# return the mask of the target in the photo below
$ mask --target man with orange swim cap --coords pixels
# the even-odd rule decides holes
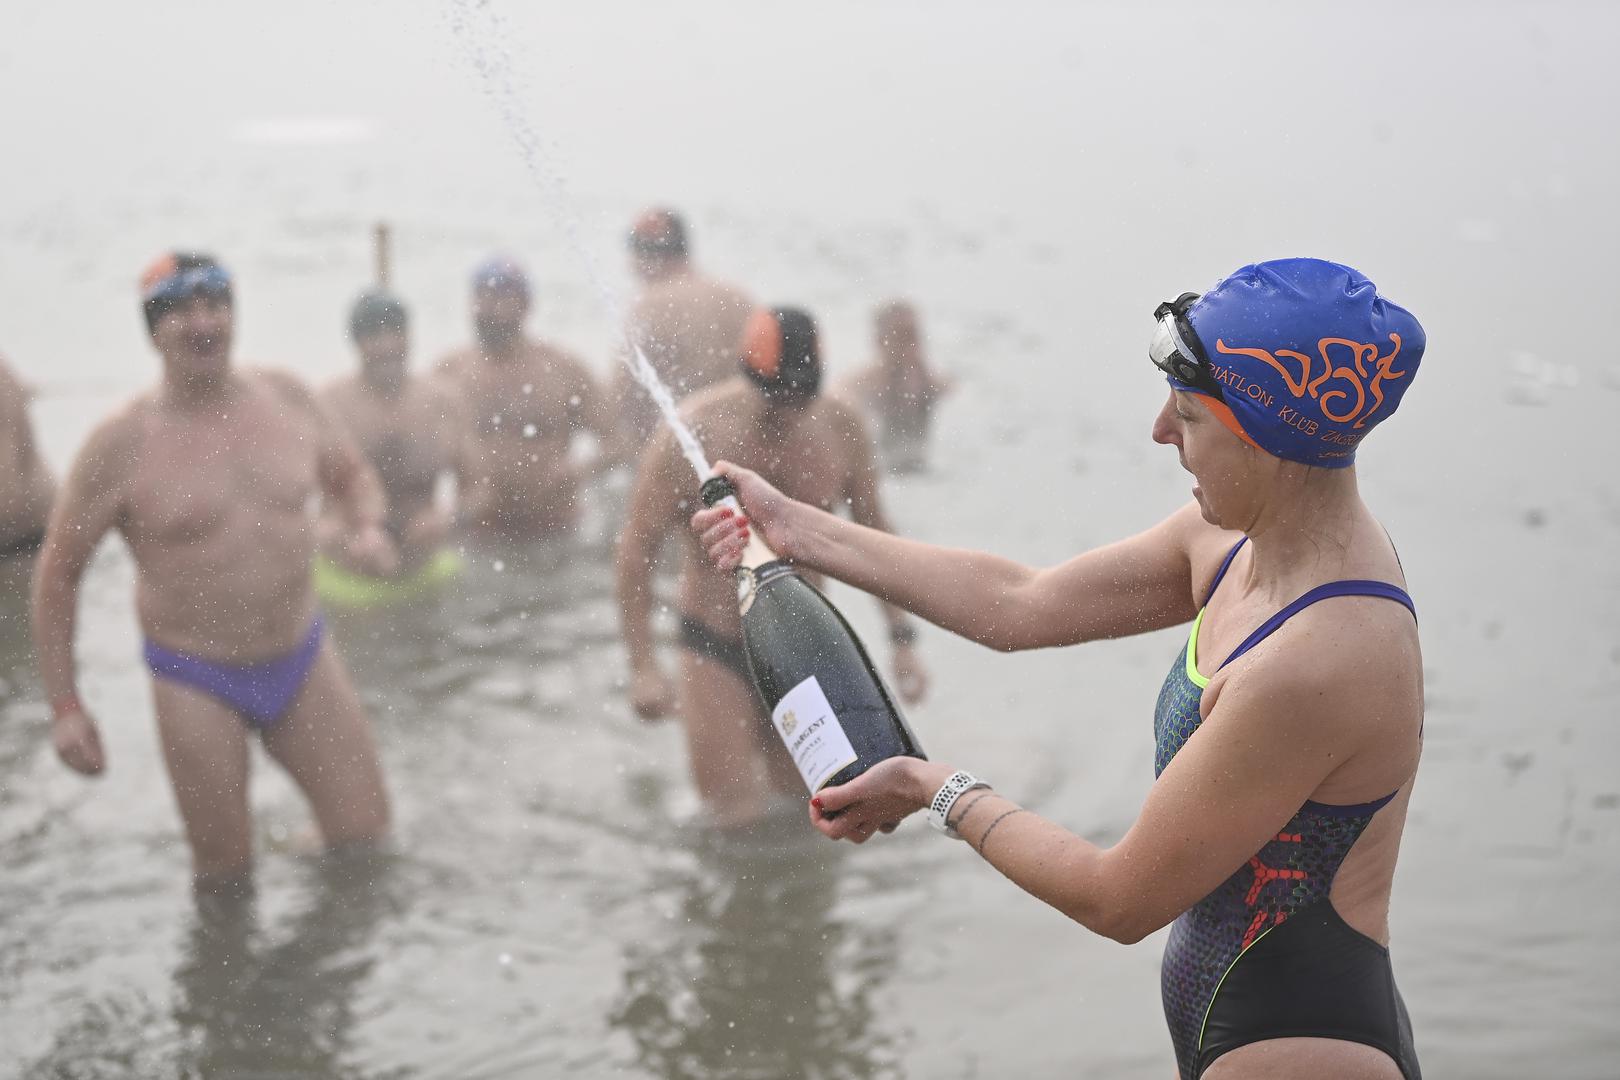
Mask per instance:
[[[631,702],[642,719],[657,719],[677,707],[684,721],[693,776],[711,822],[723,828],[746,826],[765,813],[770,796],[802,793],[802,780],[781,745],[753,687],[743,655],[735,591],[729,575],[715,572],[682,524],[694,507],[698,481],[667,430],[661,430],[649,445],[637,475],[619,544],[617,570],[621,623],[632,671]],[[753,464],[795,497],[832,510],[847,506],[852,520],[879,529],[889,529],[878,495],[878,476],[872,444],[859,413],[846,402],[820,394],[821,364],[815,322],[802,310],[780,307],[753,312],[732,350],[733,376],[688,399],[681,411],[710,455]],[[673,530],[681,533],[681,573],[678,589],[680,680],[673,684],[658,664],[651,631],[652,572],[660,546]],[[919,701],[927,684],[914,650],[914,626],[897,608],[882,604],[893,644],[896,685],[906,702]]]

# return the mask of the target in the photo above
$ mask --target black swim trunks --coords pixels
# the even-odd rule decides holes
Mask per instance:
[[[46,535],[42,527],[0,541],[0,561],[18,556],[35,554],[42,546]]]
[[[720,664],[734,672],[748,684],[752,686],[752,676],[741,640],[728,638],[700,621],[684,614],[680,616],[677,643],[681,647]]]

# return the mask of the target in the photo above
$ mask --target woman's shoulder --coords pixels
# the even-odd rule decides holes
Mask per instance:
[[[1228,669],[1227,686],[1215,687],[1220,696],[1239,696],[1246,700],[1265,700],[1270,708],[1288,716],[1288,723],[1333,729],[1360,746],[1416,732],[1422,717],[1422,661],[1415,619],[1405,605],[1382,589],[1329,594],[1294,611]]]
[[[1163,521],[1159,528],[1167,542],[1174,545],[1185,555],[1190,577],[1190,583],[1196,605],[1201,607],[1206,601],[1217,579],[1246,543],[1245,534],[1213,525],[1205,519],[1197,501],[1190,501]]]

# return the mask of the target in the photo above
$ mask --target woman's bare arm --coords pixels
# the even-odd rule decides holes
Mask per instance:
[[[1196,536],[1207,530],[1194,507],[1184,508],[1139,535],[1087,552],[1050,569],[1037,569],[991,554],[928,544],[872,529],[789,499],[751,471],[721,461],[715,470],[732,478],[746,513],[773,549],[796,562],[900,606],[941,627],[992,648],[1009,651],[1070,644],[1137,633],[1189,620],[1196,613],[1189,549]],[[721,568],[734,566],[741,550],[735,522],[710,509],[694,516],[692,525]]]
[[[1192,906],[1265,845],[1337,769],[1393,745],[1404,748],[1387,762],[1390,784],[1403,784],[1416,764],[1417,742],[1409,698],[1419,691],[1409,674],[1368,682],[1367,670],[1389,671],[1386,633],[1376,633],[1387,614],[1367,606],[1310,628],[1311,648],[1304,648],[1301,627],[1273,662],[1229,677],[1204,721],[1155,782],[1135,822],[1117,844],[1103,849],[996,792],[969,792],[952,808],[950,823],[987,861],[1022,889],[1100,934],[1128,943],[1141,939]],[[953,768],[939,763],[894,757],[841,787],[825,789],[812,803],[811,820],[828,837],[861,840],[925,806]]]

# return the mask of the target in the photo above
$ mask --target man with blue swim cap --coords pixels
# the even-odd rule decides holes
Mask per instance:
[[[191,850],[194,884],[200,892],[239,896],[251,891],[254,829],[250,798],[251,742],[257,742],[303,791],[326,845],[338,847],[375,843],[388,832],[388,801],[370,724],[320,614],[311,580],[316,531],[308,507],[321,496],[352,560],[381,574],[392,570],[399,556],[385,529],[385,491],[353,441],[299,380],[283,372],[245,368],[233,360],[235,292],[231,274],[212,255],[178,250],[157,258],[140,278],[140,305],[161,369],[160,379],[96,426],[67,474],[36,568],[34,611],[36,653],[50,710],[52,743],[66,766],[90,776],[108,765],[98,726],[79,696],[74,644],[80,583],[100,541],[110,532],[121,534],[137,570],[136,608],[164,759]]]
[[[474,342],[440,359],[435,371],[454,391],[473,428],[476,477],[488,501],[474,524],[482,538],[500,543],[537,539],[569,532],[578,520],[580,491],[585,484],[617,462],[619,439],[610,401],[584,363],[569,350],[529,335],[525,328],[535,295],[528,275],[514,259],[497,255],[483,261],[471,273],[471,308]],[[576,462],[571,451],[577,437],[588,434],[596,438],[597,452],[593,458]]]
[[[1413,314],[1383,297],[1369,279],[1349,266],[1317,259],[1293,258],[1242,266],[1203,295],[1189,293],[1159,306],[1150,355],[1176,390],[1197,394],[1204,405],[1247,444],[1282,459],[1322,468],[1343,468],[1353,463],[1358,445],[1370,430],[1393,413],[1417,372],[1427,339]]]

